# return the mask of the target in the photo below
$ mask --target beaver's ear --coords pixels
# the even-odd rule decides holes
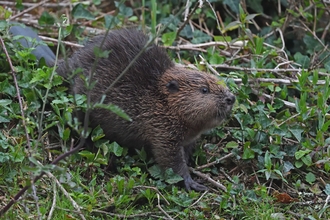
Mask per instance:
[[[179,83],[175,80],[173,80],[169,82],[166,84],[166,86],[169,92],[174,93],[174,92],[178,92],[179,90]]]

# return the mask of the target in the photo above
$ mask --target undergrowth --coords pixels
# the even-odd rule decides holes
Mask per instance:
[[[16,16],[25,9],[24,14],[30,16],[29,23],[38,28],[39,34],[51,37],[54,41],[46,40],[53,51],[62,48],[58,58],[64,58],[89,38],[110,29],[137,25],[156,39],[157,43],[165,47],[175,62],[219,76],[236,95],[237,101],[231,116],[224,125],[203,135],[194,154],[194,178],[204,182],[210,189],[206,192],[188,192],[183,189],[179,177],[169,170],[163,175],[144,149],[131,153],[124,147],[104,139],[102,129],[87,130],[79,124],[74,114],[76,110],[89,108],[85,97],[69,95],[66,80],[57,75],[55,70],[36,60],[30,49],[22,48],[8,32],[11,23],[0,21],[2,45],[0,61],[0,214],[7,219],[193,219],[330,219],[329,200],[330,196],[329,97],[330,93],[329,21],[329,3],[325,1],[264,1],[254,0],[236,1],[166,1],[158,2],[154,0],[110,2],[94,1],[70,3],[66,1],[46,2],[33,9],[34,1],[16,1],[16,5],[9,2],[0,5],[0,18],[21,23],[28,23],[23,14]],[[79,138],[85,138],[85,131],[92,132],[92,139],[97,150],[83,149],[76,153],[68,153],[79,144]],[[112,157],[117,156],[116,169],[112,169]],[[107,106],[111,110],[123,115],[122,110]],[[11,201],[14,205],[4,211]],[[36,181],[32,181],[42,173],[42,177]],[[25,187],[28,191],[18,194]]]

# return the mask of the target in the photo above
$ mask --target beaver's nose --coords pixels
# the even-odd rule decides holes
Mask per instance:
[[[228,96],[225,100],[228,105],[233,105],[235,103],[236,99],[237,98],[233,95],[232,94],[228,95]]]

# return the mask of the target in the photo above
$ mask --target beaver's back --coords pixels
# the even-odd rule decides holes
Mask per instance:
[[[82,68],[84,72],[84,75],[88,75],[92,69],[94,72],[94,78],[97,82],[96,87],[100,86],[103,88],[110,85],[138,55],[149,41],[149,37],[138,30],[133,28],[131,29],[124,29],[112,30],[106,35],[102,35],[94,37],[87,43],[85,47],[76,52],[67,60],[63,60],[58,66],[57,71],[60,75],[66,78],[70,75],[71,72],[78,68]],[[116,86],[133,82],[134,87],[140,87],[146,89],[150,89],[150,86],[155,85],[159,78],[166,70],[170,68],[173,64],[167,55],[165,50],[152,43],[146,49],[136,60],[121,79]],[[82,83],[77,81],[75,86],[79,87]],[[85,91],[85,88],[75,88],[79,91]],[[108,53],[108,57],[102,57],[98,58],[98,56],[102,56],[107,53]],[[98,49],[102,44],[102,51]],[[103,55],[97,55],[101,52]]]

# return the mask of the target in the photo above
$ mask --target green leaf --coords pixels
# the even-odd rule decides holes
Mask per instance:
[[[40,26],[47,25],[54,25],[55,21],[55,18],[46,11],[44,11],[40,17],[38,21],[38,22]]]
[[[301,134],[303,133],[304,129],[299,128],[299,127],[295,128],[289,128],[289,130],[294,136],[297,140],[299,143],[301,140],[302,136]]]
[[[116,1],[115,0],[115,5],[119,10],[120,14],[124,15],[125,17],[129,17],[133,15],[133,11],[132,8],[128,7],[124,4],[122,2]]]
[[[194,44],[203,43],[211,40],[212,38],[208,35],[202,32],[203,31],[195,30],[193,33],[193,38],[191,42]]]
[[[0,123],[6,123],[10,122],[10,119],[8,117],[4,117],[0,115]]]
[[[252,20],[254,17],[258,16],[258,14],[250,14],[246,16],[245,20],[248,21]]]
[[[109,110],[126,120],[128,121],[132,121],[132,119],[119,107],[117,105],[111,104],[105,105],[107,104],[95,104],[94,108],[101,108]]]
[[[261,55],[263,50],[264,46],[263,47],[264,38],[258,37],[257,36],[255,40],[256,48],[255,53],[259,55]]]
[[[83,5],[80,3],[79,3],[73,8],[72,13],[73,18],[78,19],[83,18],[81,19],[91,20],[95,20],[95,18],[89,11],[85,9]]]
[[[225,29],[221,31],[223,32],[221,33],[226,33],[227,31],[231,31],[239,28],[241,24],[241,22],[239,21],[232,21],[234,22],[230,22],[226,27],[225,25]]]
[[[304,162],[305,165],[310,166],[312,165],[312,160],[310,156],[311,155],[306,155],[300,159]]]
[[[0,106],[6,106],[12,103],[12,100],[6,99],[1,99],[0,102]]]
[[[329,197],[330,195],[330,184],[326,184],[324,191]]]
[[[63,133],[62,137],[63,135],[62,139],[65,141],[67,141],[69,139],[71,131],[69,128],[66,128],[63,132]]]
[[[214,53],[214,55],[213,53],[209,59],[209,63],[212,64],[220,64],[224,63],[225,59],[226,58],[217,53]]]
[[[266,169],[269,170],[271,170],[272,164],[271,160],[271,156],[268,150],[267,150],[265,154],[264,160]]]
[[[78,154],[82,156],[83,157],[84,157],[89,161],[93,161],[95,157],[95,154],[89,151],[85,150],[81,151],[78,153]]]
[[[306,175],[306,177],[305,178],[307,182],[311,184],[315,182],[316,178],[314,174],[310,172]]]
[[[300,150],[295,153],[295,158],[298,160],[311,152],[312,151],[308,149],[306,150]]]
[[[105,25],[106,29],[112,29],[117,26],[120,22],[120,21],[117,16],[115,17],[111,15],[105,15],[104,17],[105,21]]]
[[[255,156],[255,152],[249,147],[244,147],[244,149],[242,157],[244,159],[253,159]]]
[[[176,32],[167,32],[169,33],[164,33],[162,36],[162,41],[165,46],[172,46],[173,43],[176,38]]]
[[[118,143],[114,142],[113,141],[110,145],[110,147],[109,151],[113,153],[117,156],[120,157],[118,156],[122,156],[123,150],[123,149]]]
[[[234,13],[239,14],[239,6],[240,0],[224,0],[223,3],[227,5],[228,5],[228,6]]]
[[[287,161],[285,161],[284,163],[283,170],[284,175],[285,174],[289,172],[293,169],[295,169],[295,168],[292,164],[291,162]]]
[[[233,141],[231,141],[227,143],[226,146],[228,148],[237,148],[239,146],[237,142]]]
[[[93,48],[95,56],[99,58],[108,58],[108,57],[111,52],[112,51],[107,50],[103,50],[96,46],[96,47]]]
[[[232,38],[229,36],[214,36],[214,40],[218,42],[228,42],[228,43],[232,41]]]
[[[253,10],[259,13],[263,13],[263,7],[262,0],[251,0],[247,1],[247,3],[252,9],[253,7]]]
[[[304,165],[302,161],[296,161],[295,163],[295,167],[299,169],[300,168]]]
[[[165,174],[165,181],[170,184],[174,184],[179,182],[183,180],[183,178],[179,175],[175,173],[174,172],[171,168],[170,169],[166,169]]]
[[[98,140],[99,140],[105,136],[101,127],[99,126],[97,126],[97,127],[93,129],[92,135],[91,137],[93,142],[97,141]]]
[[[301,65],[302,65],[302,68],[308,68],[310,64],[310,58],[308,56],[304,55],[303,55],[299,52],[298,52],[294,54],[294,57],[295,61]]]
[[[6,153],[0,152],[0,163],[4,163],[10,161],[11,157]]]
[[[5,93],[10,95],[13,96],[14,96],[15,92],[15,87],[8,82],[8,78],[7,78],[1,82],[0,83],[0,89],[1,93]]]
[[[157,165],[153,165],[155,166],[150,167],[148,170],[151,176],[157,179],[159,179],[163,180],[162,169]]]
[[[269,179],[271,176],[272,172],[267,170],[265,170],[265,174],[266,180],[270,180]]]

